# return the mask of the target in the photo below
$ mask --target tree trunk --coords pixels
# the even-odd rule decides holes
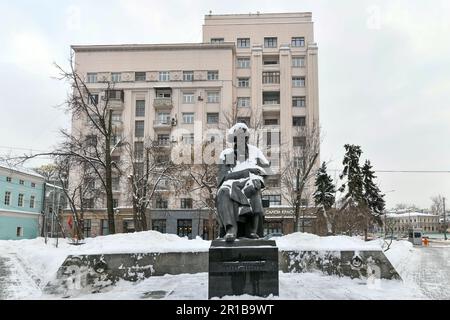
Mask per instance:
[[[110,112],[108,119],[108,133],[105,138],[105,180],[106,188],[107,212],[108,220],[109,234],[116,234],[115,225],[115,221],[113,203],[112,180],[112,171],[111,148],[111,143],[112,121],[112,109]]]

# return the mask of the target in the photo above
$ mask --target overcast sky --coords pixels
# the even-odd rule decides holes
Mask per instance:
[[[94,1],[14,1],[0,0],[0,73],[0,153],[24,151],[20,149],[47,150],[58,140],[58,128],[68,127],[68,115],[56,108],[65,98],[68,86],[51,78],[55,72],[51,62],[66,63],[71,44],[154,43],[201,42],[203,18],[211,9],[212,14],[262,12],[312,12],[315,25],[315,39],[319,46],[319,63],[320,119],[324,135],[321,158],[329,163],[329,169],[340,169],[343,156],[343,145],[347,143],[362,145],[363,153],[362,160],[369,158],[376,170],[433,170],[450,171],[450,1],[443,0],[335,1],[327,0],[297,1],[169,1],[122,0]],[[442,194],[450,199],[450,173],[378,173],[379,182],[390,207],[398,203],[412,203],[425,208],[430,206],[430,196]]]

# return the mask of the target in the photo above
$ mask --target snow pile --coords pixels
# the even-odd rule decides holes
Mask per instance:
[[[393,241],[389,249],[384,252],[386,256],[393,266],[401,276],[407,272],[411,266],[409,263],[413,253],[413,245],[409,241],[405,241]]]
[[[333,236],[321,237],[313,234],[297,232],[275,239],[279,250],[289,251],[287,250],[296,251],[338,251],[342,250],[346,251],[359,250],[367,250],[378,251],[382,250],[380,241],[376,240],[366,242],[363,240],[355,237],[343,236]]]

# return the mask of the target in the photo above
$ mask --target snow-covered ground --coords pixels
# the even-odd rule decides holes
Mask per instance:
[[[55,240],[51,238],[46,245],[43,238],[17,241],[0,241],[0,265],[4,264],[8,274],[3,276],[3,283],[0,274],[0,298],[37,299],[53,299],[62,297],[45,295],[41,292],[46,283],[54,278],[59,267],[68,255],[87,254],[137,252],[172,252],[181,251],[186,252],[207,251],[211,242],[200,239],[190,240],[173,235],[163,234],[153,231],[138,233],[113,235],[88,239],[84,245],[78,246],[71,245],[65,240],[60,239],[58,248],[54,246]],[[351,279],[325,275],[321,273],[288,274],[280,273],[280,299],[415,299],[426,298],[419,287],[416,275],[417,271],[411,262],[421,249],[413,248],[409,242],[395,240],[386,255],[405,281],[369,280]],[[101,293],[95,294],[81,291],[70,298],[110,299],[207,299],[208,276],[206,272],[197,274],[169,275],[161,277],[153,277],[137,283],[123,281]],[[366,242],[360,239],[345,236],[325,237],[302,233],[297,233],[275,239],[280,250],[382,250],[382,241],[377,240]],[[238,298],[250,298],[244,296]]]

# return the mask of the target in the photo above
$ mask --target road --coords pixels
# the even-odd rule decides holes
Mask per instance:
[[[421,290],[425,296],[432,299],[449,300],[450,298],[450,246],[446,245],[432,244],[430,247],[420,247],[414,248],[415,252],[411,261],[415,266],[411,274],[407,275],[407,281],[414,281]]]

